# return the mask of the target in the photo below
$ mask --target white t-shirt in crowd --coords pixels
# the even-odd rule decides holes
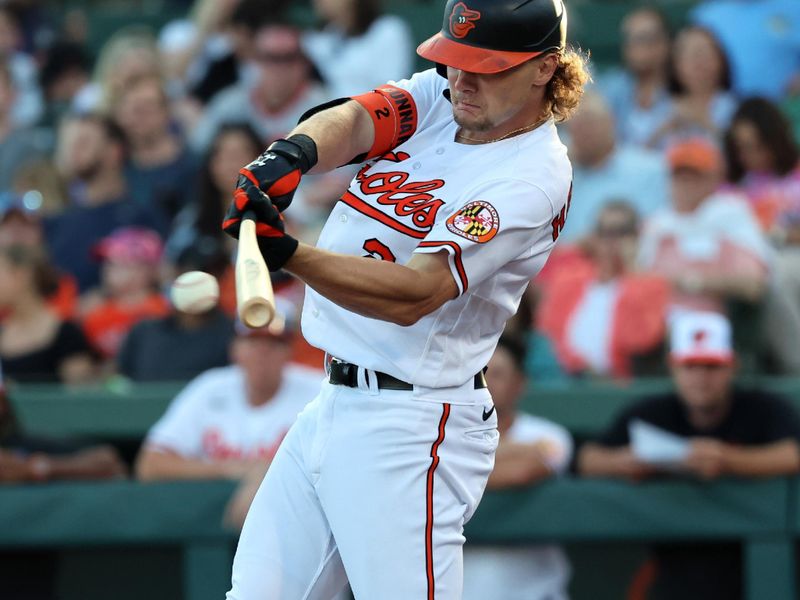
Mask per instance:
[[[773,257],[773,252],[746,200],[738,194],[729,192],[717,192],[708,197],[693,212],[681,213],[670,207],[657,213],[645,223],[639,246],[638,262],[642,269],[669,279],[691,273],[698,277],[711,276],[768,277]],[[724,302],[718,295],[686,293],[675,290],[672,295],[671,311],[681,310],[725,312]]]
[[[584,359],[586,363],[596,374],[607,374],[611,369],[611,351],[610,347],[614,309],[619,296],[619,284],[613,281],[606,283],[594,283],[590,285],[574,312],[569,322],[567,330],[567,338],[571,350]]]
[[[566,600],[570,571],[569,562],[561,548],[554,545],[536,545],[517,547],[471,546],[467,544],[464,551],[464,581],[463,600]],[[572,457],[573,444],[569,433],[559,425],[531,415],[519,413],[506,435],[511,441],[532,443],[547,440],[555,450],[550,465],[556,473],[563,473],[567,468]]]
[[[274,397],[264,405],[254,407],[246,400],[244,376],[240,368],[233,365],[207,371],[194,379],[173,401],[167,411],[149,432],[146,441],[148,447],[176,453],[187,458],[215,461],[260,458],[271,458],[288,430],[304,407],[317,395],[320,385],[320,371],[289,364],[285,369],[281,385]]]

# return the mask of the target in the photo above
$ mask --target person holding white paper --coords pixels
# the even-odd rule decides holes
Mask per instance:
[[[583,476],[628,478],[635,479],[677,471],[706,481],[725,476],[762,477],[790,475],[800,471],[800,416],[786,400],[762,390],[742,390],[734,387],[736,361],[731,342],[731,327],[726,318],[716,313],[685,313],[672,320],[670,366],[675,388],[673,392],[640,400],[622,411],[597,441],[585,444],[578,454],[577,469]],[[742,597],[741,552],[736,544],[677,546],[658,545],[655,551],[659,569],[651,599],[672,598],[714,600],[735,600]],[[676,439],[685,438],[688,447],[670,456],[679,460],[662,460],[642,451],[641,439],[632,441],[631,430],[640,438],[643,424],[651,427],[644,437],[652,449],[653,436],[660,437],[662,451],[665,434],[673,434],[669,444],[675,451]]]

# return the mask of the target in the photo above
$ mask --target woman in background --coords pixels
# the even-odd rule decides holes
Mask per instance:
[[[729,183],[746,197],[763,230],[776,248],[773,261],[771,286],[763,313],[766,337],[775,368],[783,374],[800,374],[800,349],[796,341],[800,335],[800,168],[798,161],[800,154],[787,119],[775,105],[766,99],[752,98],[743,102],[733,117],[731,125],[725,137],[725,150]]]
[[[18,246],[0,248],[0,310],[5,315],[0,326],[0,357],[6,377],[19,382],[60,382],[72,384],[90,382],[95,376],[95,364],[89,345],[78,326],[70,321],[63,321],[48,306],[46,298],[57,284],[57,278],[52,267],[40,250]]]
[[[731,92],[731,76],[728,60],[720,44],[710,31],[698,26],[685,27],[678,33],[673,46],[669,87],[673,102],[672,114],[651,140],[651,146],[662,148],[678,137],[705,135],[718,139],[727,127],[737,106],[737,100]]]
[[[746,196],[764,231],[777,242],[795,245],[800,242],[800,152],[793,137],[790,124],[777,106],[768,100],[760,98],[752,98],[744,101],[734,115],[730,127],[725,136],[725,150],[729,182]]]

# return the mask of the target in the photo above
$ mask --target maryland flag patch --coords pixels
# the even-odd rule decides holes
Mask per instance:
[[[447,227],[450,232],[477,243],[485,243],[492,239],[497,233],[499,229],[499,217],[495,208],[487,202],[481,201],[474,201],[469,203],[447,220]]]

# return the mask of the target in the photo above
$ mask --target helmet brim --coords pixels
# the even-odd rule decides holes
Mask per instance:
[[[453,41],[439,32],[418,46],[417,53],[422,57],[435,63],[442,64],[460,70],[474,73],[487,74],[498,73],[519,65],[542,54],[542,52],[519,52],[491,50]]]

